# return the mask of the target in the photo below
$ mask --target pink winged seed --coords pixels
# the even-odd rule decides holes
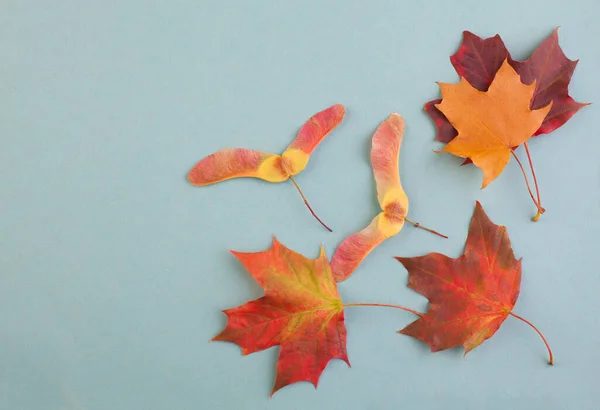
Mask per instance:
[[[226,149],[218,151],[206,157],[197,163],[188,175],[189,182],[197,186],[203,186],[220,182],[231,178],[255,176],[262,162],[274,155],[267,152],[238,148]]]
[[[345,110],[344,106],[340,104],[336,104],[312,116],[302,127],[298,133],[297,137],[287,149],[298,149],[310,155],[320,142],[335,128],[340,124],[343,119],[345,114]]]

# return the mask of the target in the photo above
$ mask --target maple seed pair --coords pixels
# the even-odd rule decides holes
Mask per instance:
[[[301,172],[306,166],[314,149],[329,133],[341,123],[345,114],[344,105],[336,104],[314,115],[302,126],[297,136],[288,148],[280,155],[254,150],[238,148],[220,150],[206,157],[196,164],[188,175],[188,181],[197,186],[204,186],[235,178],[249,177],[262,179],[268,182],[282,182],[290,179],[301,196],[310,212],[327,230],[331,232],[330,228],[320,220],[313,210],[293,177]]]
[[[367,227],[343,240],[333,255],[331,262],[333,275],[337,283],[348,278],[368,254],[378,245],[385,240],[399,233],[403,227],[405,221],[442,237],[448,237],[430,229],[421,227],[419,223],[415,223],[406,217],[409,207],[408,197],[402,187],[399,172],[399,154],[405,128],[405,122],[399,114],[394,113],[381,123],[372,137],[371,161],[377,190],[377,199],[382,210],[371,222]]]
[[[439,152],[447,152],[466,159],[463,164],[472,163],[482,169],[484,176],[482,187],[483,189],[502,172],[512,155],[521,169],[531,198],[538,210],[532,220],[537,221],[545,210],[542,206],[538,184],[527,141],[533,136],[551,132],[563,125],[581,108],[586,105],[575,101],[568,95],[568,86],[577,62],[570,60],[565,56],[558,43],[558,28],[541,43],[527,60],[520,62],[512,58],[499,35],[484,40],[466,30],[463,34],[463,41],[459,49],[450,59],[461,79],[460,84],[440,84],[442,99],[428,102],[424,108],[434,121],[438,129],[437,140],[448,144]],[[520,144],[524,146],[533,177],[536,193],[535,198],[530,185],[524,167],[514,151]]]
[[[282,182],[289,179],[298,191],[310,212],[328,231],[332,231],[314,212],[293,176],[299,174],[306,166],[313,151],[328,134],[342,122],[346,111],[343,105],[336,104],[314,115],[304,124],[291,144],[281,155],[243,148],[225,149],[216,152],[204,158],[195,165],[188,175],[189,182],[197,186],[205,186],[231,179],[249,177],[261,179],[270,182]],[[392,114],[380,127],[376,133],[382,135],[378,138],[380,146],[372,155],[375,176],[378,183],[378,192],[380,182],[386,198],[377,193],[384,210],[387,222],[382,220],[382,226],[372,228],[373,233],[381,234],[381,238],[370,237],[370,248],[361,250],[363,255],[358,262],[373,248],[384,239],[398,232],[402,227],[404,220],[420,228],[446,238],[447,237],[407,219],[408,201],[399,181],[398,159],[400,143],[404,129],[404,120],[397,114]]]
[[[413,258],[397,258],[409,272],[409,287],[427,297],[430,303],[427,313],[421,313],[403,306],[372,303],[343,303],[338,292],[335,278],[322,245],[318,259],[311,260],[287,248],[275,239],[270,250],[252,253],[231,252],[265,290],[264,296],[238,307],[225,310],[228,319],[227,326],[212,340],[236,343],[245,355],[279,345],[280,349],[274,386],[271,395],[283,387],[296,382],[307,381],[317,387],[320,376],[331,359],[340,359],[349,364],[346,346],[347,331],[344,321],[344,307],[375,306],[396,308],[413,313],[420,318],[398,332],[426,342],[433,352],[463,346],[466,354],[492,336],[509,315],[525,322],[537,332],[545,343],[550,357],[549,364],[553,364],[553,353],[541,332],[530,322],[511,312],[519,295],[521,275],[521,261],[515,259],[505,227],[496,225],[490,221],[478,202],[470,224],[464,254],[456,259],[435,253]]]

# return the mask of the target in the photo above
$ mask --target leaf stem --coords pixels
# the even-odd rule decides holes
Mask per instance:
[[[306,198],[301,190],[299,186],[296,182],[294,178],[290,175],[289,178],[292,182],[297,190],[301,196],[305,204],[311,213],[318,222],[330,232],[332,232],[332,231],[315,213],[309,204]]]
[[[350,303],[348,304],[342,304],[342,306],[347,307],[359,306],[368,307],[386,307],[400,309],[414,314],[422,318],[423,314],[412,309],[408,308],[398,305],[387,304],[369,303]]]
[[[548,364],[552,366],[554,365],[554,360],[552,351],[547,341],[539,329],[530,322],[522,317],[512,312],[509,312],[510,315],[522,321],[532,327],[538,334],[542,339],[548,351],[549,355],[549,360]]]
[[[517,156],[513,149],[509,150],[517,162],[523,174],[526,184],[529,193],[532,200],[536,206],[537,208],[537,218],[539,218],[539,215],[544,214],[545,210],[536,200],[531,189],[526,172],[521,162]],[[534,218],[534,220],[538,220],[535,217]]]
[[[414,310],[403,306],[390,304],[368,303],[348,303],[346,304],[342,304],[343,307],[387,307],[391,308],[400,309],[414,314],[420,317],[424,314]],[[554,366],[554,359],[552,351],[549,344],[544,336],[538,328],[529,321],[518,315],[512,312],[509,312],[509,316],[510,315],[522,321],[527,324],[531,327],[536,331],[543,341],[548,351],[549,355],[549,360],[548,364]]]
[[[408,222],[414,226],[418,228],[422,229],[439,236],[443,238],[448,239],[448,236],[442,234],[436,231],[425,227],[420,224],[421,223],[411,221],[411,220],[405,217],[404,218],[406,222]]]
[[[541,201],[539,188],[537,180],[535,171],[530,153],[527,142],[525,142],[524,145],[529,163],[532,173],[535,187],[536,191],[537,199],[538,206],[539,206],[537,214],[531,219],[536,222],[538,221],[540,216],[541,216],[540,208],[543,209],[541,205]]]

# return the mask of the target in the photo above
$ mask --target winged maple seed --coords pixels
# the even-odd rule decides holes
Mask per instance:
[[[249,177],[261,179],[270,182],[282,182],[289,179],[295,186],[312,215],[327,229],[332,230],[320,220],[313,210],[293,177],[301,172],[306,166],[313,151],[322,140],[336,127],[342,122],[346,110],[342,104],[336,104],[312,116],[301,128],[296,138],[286,150],[280,155],[254,150],[239,148],[220,150],[206,157],[196,164],[188,175],[188,181],[197,186],[204,186],[235,178]]]
[[[405,122],[399,114],[393,113],[378,127],[373,136],[372,141],[371,159],[377,190],[377,198],[382,210],[371,222],[366,228],[346,238],[335,251],[331,263],[334,278],[338,282],[347,279],[369,253],[379,244],[385,240],[399,233],[403,227],[405,221],[443,237],[447,237],[413,222],[406,218],[408,212],[409,204],[407,196],[401,185],[399,173],[399,153],[405,127]]]
[[[550,366],[554,363],[552,351],[542,333],[530,322],[512,312],[519,295],[521,278],[521,260],[515,259],[505,227],[496,225],[488,218],[478,201],[470,225],[464,253],[456,260],[441,254],[433,253],[419,257],[408,258],[396,257],[409,272],[409,287],[427,297],[430,303],[428,312],[398,332],[418,339],[428,344],[433,352],[448,349],[462,345],[467,353],[494,335],[504,320],[510,315],[527,323],[540,335],[548,350]]]
[[[458,74],[478,91],[487,91],[503,61],[507,60],[520,76],[522,82],[529,85],[536,84],[530,103],[530,108],[535,111],[552,103],[550,110],[539,127],[532,135],[537,135],[551,132],[563,125],[582,107],[588,105],[576,102],[568,95],[568,86],[578,61],[568,60],[558,43],[558,27],[535,50],[527,60],[520,62],[513,59],[499,35],[484,40],[466,30],[463,34],[463,40],[459,49],[450,59]],[[449,144],[458,134],[457,130],[436,106],[442,100],[434,100],[425,104],[424,109],[430,116],[438,129],[436,140]],[[525,179],[529,193],[538,209],[533,219],[536,222],[544,211],[541,202],[537,180],[527,142],[523,142],[525,148],[535,185],[537,200],[533,196],[523,165],[518,162]],[[463,164],[471,163],[471,159],[467,157]]]
[[[274,239],[272,248],[266,251],[254,253],[232,252],[254,278],[266,291],[264,296],[236,308],[225,310],[228,320],[227,327],[212,340],[233,342],[240,346],[244,355],[267,349],[276,345],[280,346],[276,380],[271,395],[283,387],[296,382],[305,381],[311,382],[316,388],[321,374],[331,359],[341,359],[349,365],[346,349],[346,328],[344,322],[344,309],[326,256],[322,247],[318,259],[311,260],[287,248]]]

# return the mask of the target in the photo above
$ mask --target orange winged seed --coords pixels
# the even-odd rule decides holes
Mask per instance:
[[[442,95],[442,103],[435,105],[448,119],[457,130],[459,134],[441,150],[465,158],[470,158],[484,173],[482,189],[500,175],[511,157],[511,148],[526,142],[538,129],[551,108],[551,103],[545,107],[535,110],[530,110],[530,102],[536,87],[535,82],[529,85],[523,84],[519,76],[505,59],[487,91],[483,92],[472,87],[463,77],[458,84],[449,84],[439,83]]]
[[[236,308],[225,310],[228,319],[227,326],[212,340],[233,342],[240,346],[244,355],[267,349],[276,345],[280,346],[275,384],[271,394],[290,384],[301,381],[308,381],[316,387],[321,374],[331,359],[341,359],[349,365],[346,349],[346,331],[342,303],[326,256],[322,246],[318,259],[311,260],[287,248],[274,239],[271,249],[254,253],[232,252],[264,290],[264,296]]]
[[[396,235],[403,227],[409,204],[408,199],[401,185],[399,174],[399,159],[400,147],[405,127],[404,121],[400,115],[394,113],[381,123],[373,135],[372,141],[371,160],[377,188],[378,199],[382,212],[377,215],[366,228],[347,237],[337,248],[332,258],[331,264],[334,278],[338,282],[347,279],[370,252],[379,244],[386,239]]]

